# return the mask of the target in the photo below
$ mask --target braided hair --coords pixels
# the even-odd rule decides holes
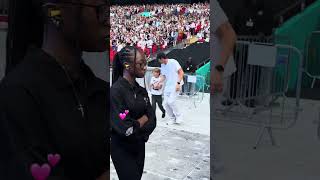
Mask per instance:
[[[29,46],[32,45],[37,47],[41,47],[43,41],[44,21],[42,14],[41,9],[42,0],[10,0],[9,2],[8,23],[7,48],[7,63],[6,74],[19,63],[24,57],[26,53]]]
[[[134,75],[135,73],[136,67],[135,69],[136,59],[136,55],[138,50],[136,47],[132,46],[127,46],[123,48],[118,53],[117,52],[113,61],[112,82],[113,85],[118,79],[118,78],[123,76],[124,68],[124,63],[128,63],[133,62],[134,64]],[[133,61],[132,59],[133,57]]]

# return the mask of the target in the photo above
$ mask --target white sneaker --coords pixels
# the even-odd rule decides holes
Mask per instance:
[[[172,125],[176,123],[176,119],[174,118],[169,118],[168,122],[165,124],[170,125]]]
[[[180,116],[176,119],[175,123],[177,124],[181,124],[183,120],[182,116]]]

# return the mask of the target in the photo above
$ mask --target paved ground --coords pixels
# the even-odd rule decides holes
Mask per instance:
[[[150,139],[146,146],[145,172],[142,179],[145,180],[209,180],[210,170],[209,171],[210,155],[210,140],[209,135],[210,131],[209,112],[209,96],[205,95],[204,100],[200,103],[198,103],[196,108],[190,100],[180,100],[178,103],[184,114],[184,123],[180,125],[176,125],[166,126],[166,119],[161,119],[161,113],[157,111],[158,121],[158,126],[154,132],[150,137]],[[116,173],[111,161],[111,180],[118,180]]]
[[[286,130],[274,130],[274,135],[278,146],[271,146],[268,136],[264,136],[261,146],[256,151],[252,148],[257,138],[258,128],[219,121],[215,121],[215,126],[213,129],[215,136],[219,158],[225,164],[225,170],[215,176],[215,180],[320,180],[320,174],[319,168],[320,160],[320,141],[318,140],[316,132],[317,126],[314,122],[319,120],[320,101],[303,100],[301,104],[303,109],[299,117],[297,122],[293,128]],[[234,118],[236,121],[238,118]],[[292,100],[290,103],[293,104]]]

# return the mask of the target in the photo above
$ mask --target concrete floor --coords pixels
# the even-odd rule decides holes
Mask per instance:
[[[210,171],[209,167],[210,159],[210,137],[209,139],[210,128],[209,95],[205,94],[203,101],[200,103],[196,103],[196,107],[193,106],[192,100],[184,98],[179,99],[178,104],[184,116],[184,122],[180,125],[166,125],[167,119],[161,119],[161,111],[157,111],[158,125],[156,129],[150,137],[149,141],[146,145],[145,171],[141,180],[209,180]],[[117,180],[118,178],[110,157],[111,167],[111,180]]]
[[[316,122],[319,122],[319,117],[320,101],[302,100],[300,105],[303,109],[300,114],[297,122],[294,127],[287,130],[273,130],[277,145],[273,147],[267,135],[265,135],[261,144],[256,151],[252,148],[256,140],[258,132],[258,128],[222,121],[214,121],[213,131],[215,136],[217,153],[219,160],[219,164],[224,164],[224,169],[221,173],[215,174],[215,180],[320,180],[320,174],[319,168],[320,160],[320,142],[317,136],[317,126]],[[290,103],[293,104],[294,102],[291,98]]]
[[[214,136],[216,151],[215,152],[218,157],[217,162],[224,164],[224,170],[214,175],[214,180],[320,180],[320,174],[319,168],[320,160],[320,142],[317,136],[317,124],[319,121],[320,105],[320,101],[306,100],[301,100],[301,110],[296,123],[293,127],[286,130],[272,130],[276,141],[276,146],[272,146],[267,134],[264,135],[261,143],[257,150],[253,149],[255,143],[259,132],[259,128],[230,122],[226,119],[214,120],[211,129]],[[147,144],[146,149],[145,174],[144,172],[142,180],[168,180],[193,179],[198,180],[205,179],[209,179],[210,169],[209,170],[210,146],[210,141],[213,137],[209,140],[210,129],[209,108],[209,97],[207,94],[201,103],[198,103],[196,109],[193,105],[191,100],[179,100],[178,104],[183,110],[185,120],[183,124],[166,126],[166,119],[158,118],[158,126],[155,131],[150,137],[150,141]],[[117,180],[116,172],[113,167],[111,169],[111,179]],[[292,99],[288,99],[287,107],[293,107],[295,101]],[[241,117],[233,117],[232,120],[239,120]],[[157,112],[159,118],[161,113]],[[215,117],[220,116],[216,113]],[[288,122],[293,119],[287,119]]]

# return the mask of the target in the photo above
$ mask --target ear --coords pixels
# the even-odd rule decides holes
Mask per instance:
[[[44,14],[45,14],[49,21],[51,21],[55,26],[60,27],[60,26],[62,23],[62,15],[60,7],[57,4],[53,3],[46,3],[48,4],[44,4],[43,7]]]
[[[129,69],[130,67],[130,66],[126,61],[123,65],[125,69]]]
[[[54,17],[61,16],[61,10],[57,4],[55,3],[45,3],[42,7],[44,12],[47,16],[47,17],[51,18]]]

